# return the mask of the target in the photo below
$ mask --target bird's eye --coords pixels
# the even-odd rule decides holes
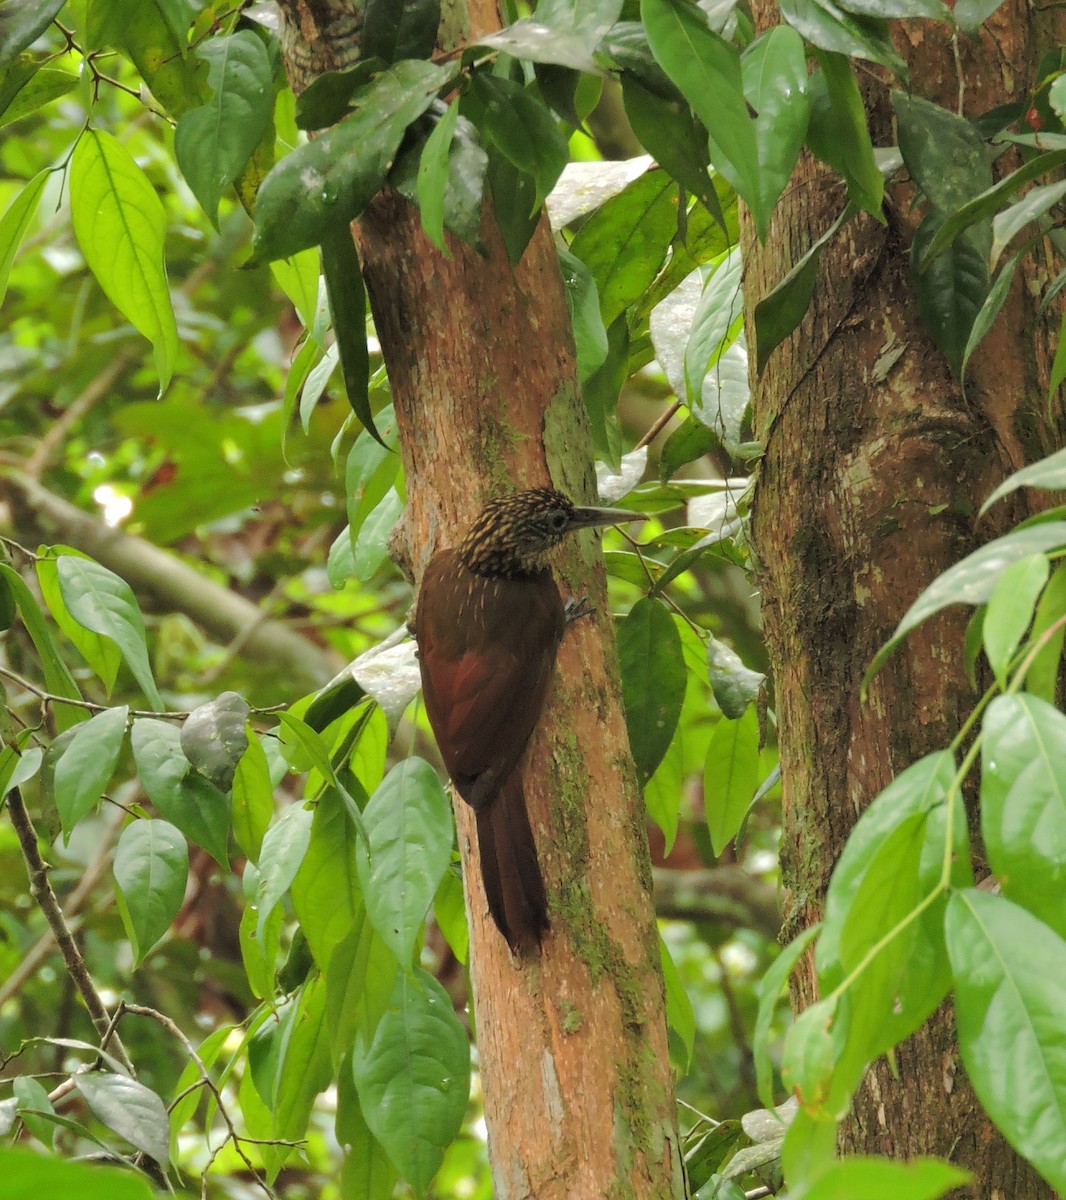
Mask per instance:
[[[561,531],[567,526],[567,518],[564,512],[556,512],[552,518],[552,525],[554,529]]]

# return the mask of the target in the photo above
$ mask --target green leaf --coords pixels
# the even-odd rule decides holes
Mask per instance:
[[[451,807],[435,772],[424,760],[411,756],[396,765],[371,796],[364,814],[368,844],[358,848],[356,864],[370,922],[401,964],[410,960],[420,928],[450,860],[453,836]]]
[[[1033,1164],[1054,1189],[1066,1192],[1066,1163],[1061,1150],[1066,1141],[1066,1062],[1062,1051],[1061,1028],[1062,997],[1066,992],[1066,943],[1036,918],[1006,899],[974,889],[954,895],[947,906],[946,935],[956,990],[956,1018],[960,1049],[971,1082],[986,1111],[1012,1146]]]
[[[222,791],[230,791],[237,766],[248,747],[248,739],[245,726],[250,709],[246,701],[236,692],[228,691],[222,693],[214,700],[199,706],[192,711],[181,727],[180,742],[184,755],[196,770]]]
[[[1066,936],[1066,908],[1062,901],[1066,872],[1066,731],[1066,717],[1052,705],[1032,695],[997,696],[988,709],[983,721],[981,808],[982,833],[992,869],[999,878],[1006,896],[1027,908],[1062,936]]]
[[[95,561],[72,555],[61,555],[57,560],[59,588],[68,612],[84,628],[111,639],[118,647],[152,708],[159,710],[164,707],[153,677],[147,650],[144,622],[133,591],[125,581]]]
[[[296,99],[295,122],[299,129],[314,131],[336,124],[348,113],[350,103],[373,78],[384,70],[388,64],[382,58],[364,55],[352,66],[336,71],[326,71],[312,80]]]
[[[181,830],[189,839],[204,848],[224,867],[228,864],[227,845],[231,804],[225,795],[192,768],[181,748],[181,736],[178,729],[162,720],[142,718],[133,722],[131,736],[134,758],[143,784],[152,802],[164,818]]]
[[[660,456],[659,470],[661,482],[666,482],[684,465],[698,459],[721,446],[721,439],[716,432],[694,417],[689,416],[669,436],[663,446]]]
[[[370,1131],[362,1115],[354,1080],[350,1071],[344,1068],[337,1079],[337,1110],[335,1133],[338,1143],[344,1147],[344,1158],[341,1170],[340,1195],[347,1200],[391,1200],[395,1193],[397,1174],[383,1148]]]
[[[314,140],[287,155],[271,170],[260,188],[256,209],[255,258],[259,263],[286,256],[322,242],[331,231],[344,227],[361,213],[383,183],[408,126],[428,108],[436,92],[450,80],[450,71],[427,62],[410,60],[393,65],[360,94],[360,108]]]
[[[89,128],[81,135],[72,157],[70,177],[70,206],[75,233],[88,266],[111,302],[152,344],[161,393],[169,385],[178,348],[177,330],[169,293],[164,260],[165,212],[155,190],[126,149],[110,134]]]
[[[68,839],[75,826],[92,810],[100,799],[113,773],[124,743],[129,709],[125,706],[106,710],[80,725],[55,766],[54,792],[63,832]]]
[[[390,63],[398,60],[428,58],[434,50],[441,13],[440,0],[367,0],[361,35],[362,39],[361,52],[364,56],[376,56]]]
[[[40,197],[48,181],[50,172],[42,171],[31,178],[19,192],[0,220],[0,305],[6,294],[10,271],[25,233],[34,217]]]
[[[154,1200],[155,1194],[145,1176],[134,1174],[128,1170],[60,1159],[21,1149],[1,1148],[0,1153],[0,1176],[4,1181],[5,1200],[43,1200],[61,1197],[76,1197],[80,1200]]]
[[[892,102],[896,116],[900,151],[908,170],[926,198],[943,216],[952,212],[989,187],[992,181],[989,156],[984,142],[970,121],[939,105],[902,91],[893,91]],[[991,230],[987,227],[979,242],[987,248]]]
[[[13,3],[6,3],[0,15],[0,68],[4,67],[38,38],[56,17],[63,6],[64,0],[17,0]]]
[[[662,98],[627,73],[622,78],[623,100],[627,117],[637,138],[658,164],[688,192],[697,197],[723,229],[726,224],[720,201],[711,181],[709,170],[710,162],[706,134],[694,119],[687,104],[679,100]]]
[[[262,942],[267,920],[293,883],[310,845],[313,814],[305,805],[297,803],[286,808],[279,820],[271,826],[264,837],[258,866],[259,882],[256,899],[257,914],[256,939]]]
[[[1022,487],[1031,487],[1047,490],[1060,490],[1066,488],[1066,449],[1062,449],[1013,473],[992,492],[981,507],[979,515],[983,515],[998,500]]]
[[[706,656],[709,676],[714,696],[725,717],[734,720],[740,718],[749,705],[756,700],[766,678],[764,674],[747,668],[737,654],[722,641],[710,636],[708,640]]]
[[[857,211],[854,202],[850,201],[825,233],[815,241],[807,251],[775,286],[756,304],[754,312],[757,356],[757,371],[761,374],[772,351],[796,329],[808,310],[814,291],[821,254],[828,244]]]
[[[141,1083],[117,1073],[90,1072],[73,1074],[72,1078],[76,1088],[94,1115],[106,1126],[165,1168],[169,1161],[169,1130],[166,1109],[159,1096]]]
[[[548,109],[528,90],[512,80],[479,72],[474,75],[472,96],[482,109],[475,122],[482,134],[518,170],[534,180],[535,190],[530,209],[530,216],[537,214],[568,161],[568,143]]]
[[[455,1015],[450,997],[433,977],[416,968],[412,973],[399,973],[392,996],[370,1044],[357,1043],[353,1064],[361,1108],[368,1127],[387,1152],[392,1163],[420,1197],[424,1196],[444,1157],[444,1152],[460,1130],[469,1094],[469,1038]]]
[[[941,223],[942,217],[932,210],[923,219],[915,233],[911,249],[912,278],[924,324],[945,357],[954,376],[961,381],[964,359],[975,323],[989,295],[990,283],[987,265],[987,252],[979,245],[975,231],[968,230],[958,235],[947,250],[931,261],[923,272],[918,272],[918,265]]]
[[[234,837],[241,850],[254,863],[258,863],[263,839],[274,812],[273,790],[268,762],[258,736],[251,736],[248,741],[247,749],[237,765],[233,780],[231,819]]]
[[[885,20],[853,15],[830,0],[781,0],[780,11],[783,19],[816,48],[851,58],[859,58],[877,63],[887,68],[900,78],[906,78],[906,65],[894,48]]]
[[[358,805],[333,767],[329,751],[321,736],[304,722],[289,712],[280,712],[277,717],[284,730],[283,744],[287,747],[297,747],[323,778],[335,788],[344,800],[347,813],[358,835],[365,841],[366,836],[361,812]],[[294,769],[307,769],[305,766]]]
[[[207,98],[205,65],[199,58],[188,54],[188,36],[193,13],[186,0],[110,0],[107,5],[90,4],[90,20],[96,18],[96,9],[105,8],[104,17],[114,20],[113,42],[124,48],[153,95],[174,119],[188,109],[203,103]]]
[[[1030,638],[1034,646],[1042,641],[1043,645],[1030,660],[1024,683],[1026,691],[1051,703],[1055,700],[1065,632],[1060,619],[1066,612],[1066,565],[1060,562],[1054,571],[1037,607]],[[1048,633],[1056,625],[1054,632]]]
[[[1007,297],[1016,267],[1023,256],[1021,251],[1006,262],[997,275],[973,321],[963,353],[959,377],[965,379],[966,369],[973,352],[993,325]]]
[[[677,1064],[682,1071],[688,1070],[692,1055],[696,1031],[695,1013],[683,981],[664,939],[660,934],[659,942],[661,966],[664,978],[667,1020],[670,1031],[677,1035],[684,1049],[684,1058]]]
[[[382,502],[369,514],[360,531],[353,550],[352,572],[355,578],[362,583],[369,581],[385,562],[388,556],[389,542],[393,530],[403,511],[404,503],[400,495],[395,490],[388,493]]]
[[[774,1106],[772,1063],[770,1059],[769,1044],[774,1014],[781,996],[785,990],[792,972],[810,943],[819,931],[820,925],[816,924],[807,928],[782,949],[778,956],[766,971],[758,986],[758,1010],[752,1040],[752,1051],[755,1065],[758,1097],[768,1109]]]
[[[755,122],[749,117],[742,80],[740,55],[734,47],[709,27],[705,14],[690,0],[641,0],[640,11],[651,49],[671,80],[678,86],[708,132],[710,161],[745,200],[756,219],[757,229],[766,229],[770,215],[763,203]]]
[[[571,252],[585,263],[596,282],[604,324],[609,328],[617,317],[642,296],[658,274],[677,227],[677,185],[664,171],[654,170],[645,173],[608,201],[588,218],[571,244]]]
[[[338,793],[328,788],[315,808],[306,852],[291,885],[293,905],[317,965],[324,974],[328,972],[330,960],[335,948],[349,933],[363,912],[363,899],[357,871],[354,835]]]
[[[949,605],[957,603],[977,605],[988,601],[1002,572],[1013,563],[1032,554],[1055,550],[1066,545],[1066,522],[1053,521],[1025,528],[1017,529],[985,545],[943,573],[924,590],[909,608],[889,640],[878,651],[863,681],[864,692],[873,676],[901,640],[914,628]]]
[[[986,655],[1000,685],[1005,689],[1010,663],[1033,619],[1036,605],[1050,574],[1050,565],[1046,554],[1034,554],[1021,559],[1007,567],[1000,576],[989,599],[983,622],[983,638]]]
[[[687,679],[681,640],[672,618],[664,606],[656,600],[640,599],[618,628],[617,633],[624,705],[631,749],[642,783],[648,780],[664,757],[673,737],[682,707]]]
[[[275,1137],[288,1140],[304,1138],[315,1099],[330,1083],[332,1076],[328,1034],[325,1019],[326,988],[324,979],[316,977],[304,986],[297,1002],[283,1021],[274,1082],[273,1109]]]
[[[47,1091],[37,1079],[27,1076],[15,1076],[12,1082],[14,1096],[18,1104],[18,1114],[29,1132],[46,1146],[54,1149],[54,1136],[57,1131],[56,1124],[41,1115],[55,1116],[55,1110]]]
[[[687,402],[693,410],[700,410],[707,376],[715,368],[743,328],[743,298],[741,284],[741,257],[739,248],[734,248],[717,264],[703,286],[702,295],[694,313],[684,355],[684,370]],[[705,421],[722,437],[726,432],[719,422]]]
[[[582,0],[581,4],[570,0],[539,0],[533,18],[522,18],[510,25],[481,39],[478,44],[502,51],[514,57],[539,63],[556,65],[580,72],[599,72],[600,68],[593,53],[604,36],[617,19],[622,7],[621,0]]]
[[[447,257],[452,257],[444,241],[445,213],[446,207],[445,197],[449,178],[450,150],[459,115],[459,104],[456,100],[445,111],[435,125],[422,150],[417,178],[417,198],[423,229],[427,236]]]
[[[166,821],[144,819],[133,822],[124,829],[116,848],[113,867],[120,913],[134,953],[134,967],[138,966],[167,930],[180,908],[184,898],[189,864],[187,843],[180,832]]]
[[[836,1064],[837,1052],[831,1029],[836,1017],[836,1004],[832,999],[824,999],[810,1006],[800,1013],[787,1033],[783,1050],[781,1071],[783,1082],[788,1089],[795,1092],[803,1109],[818,1117],[827,1116],[825,1105],[828,1098],[830,1081]]]
[[[123,656],[114,641],[84,628],[68,613],[59,584],[57,561],[61,555],[68,554],[83,558],[87,556],[66,546],[53,546],[39,551],[36,568],[42,596],[58,626],[74,645],[102,682],[109,697],[113,688]]]
[[[370,374],[366,324],[367,312],[367,298],[358,256],[350,229],[345,225],[324,231],[321,250],[322,264],[336,345],[339,352],[343,378],[350,407],[366,431],[377,440],[381,441],[371,409],[368,389]]]
[[[217,208],[224,188],[238,178],[271,123],[273,104],[272,65],[265,45],[256,33],[246,29],[227,35],[211,37],[200,44],[196,53],[208,63],[208,80],[213,96],[208,104],[187,110],[179,119],[174,136],[174,153],[183,175],[213,225],[218,228]]]
[[[994,266],[1003,250],[1024,227],[1042,217],[1066,195],[1066,179],[1055,183],[1033,188],[1021,199],[1000,213],[993,222],[993,233],[992,262]],[[1044,232],[1050,226],[1050,221],[1039,221],[1039,231]]]
[[[34,72],[32,78],[19,88],[16,94],[0,115],[0,127],[10,124],[37,111],[54,100],[72,91],[78,84],[78,78],[69,72],[57,69],[43,68]]]
[[[1026,183],[1061,167],[1066,161],[1066,150],[1057,150],[1038,155],[997,183],[961,205],[942,224],[924,252],[925,257],[919,262],[919,269],[924,270],[933,259],[941,253],[962,230],[977,222],[990,220],[1006,199]]]
[[[76,682],[59,654],[44,616],[31,592],[19,574],[6,563],[0,563],[0,575],[13,596],[23,622],[38,654],[50,694],[81,700],[81,693]],[[87,715],[84,709],[59,703],[54,705],[57,728],[61,732],[86,719]]]
[[[731,839],[736,836],[752,803],[759,780],[759,736],[758,717],[754,706],[749,706],[741,717],[735,720],[724,718],[718,722],[709,742],[704,769],[704,797],[707,821],[714,854],[719,855]]]
[[[300,319],[310,332],[314,327],[319,303],[320,254],[311,248],[283,259],[274,260],[270,265],[271,272],[294,307]],[[300,355],[311,354],[317,343],[310,340],[301,348]],[[296,368],[294,363],[290,373]]]
[[[884,1158],[866,1158],[855,1156],[832,1164],[808,1187],[789,1191],[793,1200],[869,1200],[933,1200],[967,1184],[972,1178],[969,1172],[939,1160],[918,1158],[905,1163],[891,1162]]]
[[[603,366],[608,354],[608,336],[602,320],[597,289],[591,274],[583,262],[563,247],[557,247],[572,322],[577,356],[579,376],[582,381],[591,377]]]
[[[392,953],[374,930],[363,910],[357,923],[334,949],[327,974],[327,1016],[335,1065],[348,1069],[348,1058],[358,1036],[366,1040],[372,1037],[386,1008],[400,969]]]
[[[760,36],[745,49],[741,63],[744,93],[748,103],[756,112],[755,136],[758,165],[758,206],[755,211],[760,239],[765,241],[769,228],[770,217],[790,178],[806,134],[810,113],[810,103],[807,93],[808,74],[803,41],[788,25],[778,25]]]
[[[821,68],[809,81],[811,108],[807,139],[811,151],[820,159],[841,173],[847,184],[849,203],[884,224],[885,217],[882,211],[884,180],[875,158],[862,98],[849,57],[823,50],[817,55]]]

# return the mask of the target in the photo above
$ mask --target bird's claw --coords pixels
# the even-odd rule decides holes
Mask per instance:
[[[596,610],[586,595],[576,598],[569,598],[564,607],[565,620],[568,624],[584,617],[594,615]]]

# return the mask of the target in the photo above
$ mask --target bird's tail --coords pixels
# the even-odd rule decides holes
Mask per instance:
[[[515,772],[492,801],[477,811],[478,836],[482,876],[490,911],[496,924],[514,953],[529,953],[536,950],[549,926],[545,888],[527,812],[520,778]]]

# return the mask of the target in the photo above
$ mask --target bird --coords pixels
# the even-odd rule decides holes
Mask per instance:
[[[559,646],[568,622],[591,612],[584,600],[564,602],[548,563],[548,553],[574,531],[644,519],[639,513],[615,509],[577,507],[564,494],[549,488],[533,488],[494,498],[482,509],[457,546],[434,552],[421,578],[413,622],[426,712],[447,771],[458,794],[475,810],[481,872],[491,917],[516,956],[537,951],[549,927],[547,896],[525,801],[519,764],[545,703]]]

